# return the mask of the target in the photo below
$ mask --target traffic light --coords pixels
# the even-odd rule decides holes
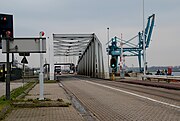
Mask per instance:
[[[114,39],[113,37],[111,41],[112,47],[116,47],[117,46],[117,42],[116,37]]]
[[[0,14],[0,34],[2,37],[6,37],[6,32],[9,31],[11,33],[10,36],[11,37],[13,38],[13,16],[12,15],[4,14]]]
[[[117,61],[116,57],[112,57],[110,62],[111,66],[111,68],[116,68],[117,66]]]
[[[12,38],[13,38],[13,15],[4,14],[0,14],[0,50],[1,48],[1,42],[2,38],[7,37],[6,35],[7,35]]]

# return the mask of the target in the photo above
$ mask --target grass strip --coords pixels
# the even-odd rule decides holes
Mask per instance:
[[[44,83],[57,83],[59,81],[55,80],[45,80]]]
[[[22,87],[17,88],[11,91],[10,95],[11,99],[10,100],[6,100],[6,97],[4,96],[0,97],[0,120],[1,120],[5,117],[4,113],[5,114],[9,111],[11,110],[12,106],[12,102],[14,99],[15,101],[17,97],[24,93],[25,93],[25,92],[28,88],[33,87],[31,86],[35,84],[35,82],[30,82],[28,83],[27,83]]]

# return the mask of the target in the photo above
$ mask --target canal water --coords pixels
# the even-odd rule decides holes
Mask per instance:
[[[172,75],[175,76],[180,76],[180,72],[172,72]]]

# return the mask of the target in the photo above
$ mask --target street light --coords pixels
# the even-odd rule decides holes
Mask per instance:
[[[108,49],[108,76],[109,74],[109,42],[108,44],[109,40],[109,26],[107,29],[107,37]]]
[[[146,71],[146,54],[145,41],[145,19],[144,15],[145,17],[144,13],[145,15],[144,8],[144,0],[143,1],[143,52],[144,66],[144,74],[143,72],[144,76],[144,80],[145,79]]]

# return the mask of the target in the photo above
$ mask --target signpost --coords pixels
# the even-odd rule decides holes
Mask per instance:
[[[10,68],[9,55],[9,38],[10,38],[7,32],[6,34],[6,38],[7,36],[6,40],[7,42],[6,43],[7,57],[6,55],[7,59],[7,68],[6,81],[6,99],[9,100],[10,100]]]
[[[9,42],[13,37],[13,15],[4,14],[0,14],[0,50],[2,47],[2,43],[1,45],[2,40],[4,40],[8,42],[4,45],[7,49],[7,57],[6,55],[7,59],[6,57],[7,61],[6,59],[7,63],[7,67],[6,82],[6,99],[9,100],[10,100],[10,69],[9,54]]]
[[[13,15],[4,14],[0,14],[0,49],[2,49],[2,53],[6,53],[7,55],[7,65],[6,84],[6,99],[9,100],[10,100],[10,66],[9,57],[9,53],[12,53],[12,55],[15,53],[19,53],[20,56],[24,56],[23,61],[22,59],[23,67],[24,69],[24,64],[26,64],[28,63],[26,58],[24,57],[30,55],[30,53],[40,53],[40,59],[41,71],[39,76],[40,78],[40,98],[38,99],[42,100],[44,99],[43,94],[43,53],[46,53],[46,38],[43,38],[44,34],[45,33],[41,31],[39,35],[40,35],[40,37],[32,38],[14,38],[13,33]],[[12,57],[12,61],[13,59],[15,57]]]
[[[9,99],[10,99],[10,68],[9,57],[9,53],[19,53],[20,56],[29,56],[31,52],[32,53],[40,53],[40,72],[39,76],[40,84],[40,96],[39,100],[44,100],[43,91],[44,90],[43,87],[44,78],[43,73],[43,53],[46,53],[46,38],[42,36],[44,36],[44,32],[40,32],[40,37],[28,38],[14,38],[6,37],[6,39],[3,39],[2,42],[2,53],[7,53],[7,76],[6,93],[6,98]],[[27,63],[27,60],[24,58],[23,57],[22,63]],[[9,67],[9,72],[8,70]]]
[[[28,64],[28,62],[25,56],[24,56],[21,62],[22,64],[23,62],[23,80],[22,81],[24,87],[24,82],[25,70],[25,64]],[[24,55],[25,55],[25,54],[24,53]]]
[[[20,53],[21,56],[21,53],[25,53],[27,55],[26,53],[41,53],[39,52],[45,53],[46,51],[46,38],[40,37],[42,38],[38,37],[33,37],[35,38],[31,37],[33,38],[13,38],[9,43],[9,52],[12,53]],[[2,53],[6,53],[7,52],[6,47],[6,40],[3,40],[2,43]],[[42,48],[40,51],[40,38],[42,41]]]

